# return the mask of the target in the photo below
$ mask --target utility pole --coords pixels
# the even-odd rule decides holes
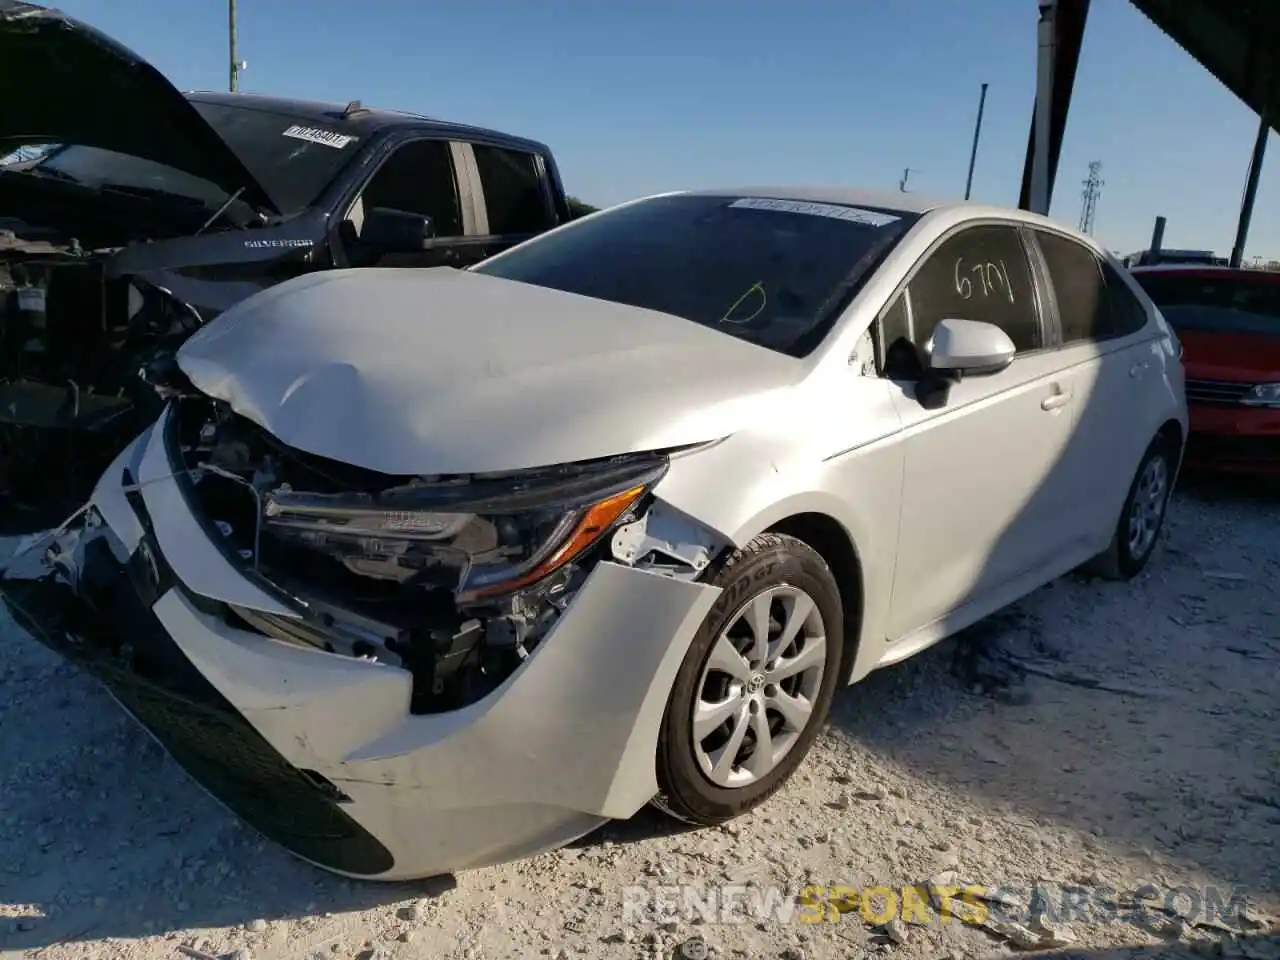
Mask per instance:
[[[903,176],[899,183],[900,192],[908,192],[906,186],[909,176],[912,171],[912,168],[904,168]],[[914,172],[919,172],[918,170]]]
[[[229,91],[235,93],[238,89],[238,74],[247,68],[247,62],[238,60],[237,41],[237,19],[236,0],[228,0],[229,34]]]
[[[964,197],[965,202],[970,199],[971,190],[984,110],[985,100],[989,84],[984,81],[981,85],[981,91],[972,145]]]
[[[1098,199],[1104,182],[1100,178],[1100,172],[1102,165],[1100,161],[1093,161],[1088,164],[1089,176],[1083,183],[1085,189],[1082,194],[1083,200],[1079,226],[1080,232],[1091,235],[1093,231]]]

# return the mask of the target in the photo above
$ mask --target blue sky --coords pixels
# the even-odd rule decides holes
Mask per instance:
[[[1034,94],[1036,5],[1034,0],[542,0],[365,0],[238,0],[242,89],[399,108],[531,136],[553,147],[570,191],[600,205],[660,190],[754,182],[854,185],[895,189],[905,167],[913,168],[908,185],[923,194],[962,197],[980,84],[990,83],[973,199],[1016,204]],[[1108,247],[1126,252],[1146,246],[1156,214],[1168,217],[1165,245],[1230,251],[1257,117],[1124,0],[1094,0],[1051,215],[1076,225],[1089,161],[1103,163],[1095,233]],[[55,5],[116,37],[153,62],[181,88],[225,89],[227,81],[226,0],[62,0]],[[1246,254],[1280,259],[1280,153],[1273,133]]]

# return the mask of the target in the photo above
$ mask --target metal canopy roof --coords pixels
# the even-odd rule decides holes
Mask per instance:
[[[1280,133],[1280,2],[1272,0],[1132,0],[1132,4],[1255,112],[1266,117],[1271,127]]]

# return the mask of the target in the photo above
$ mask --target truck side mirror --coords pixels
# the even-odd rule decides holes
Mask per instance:
[[[426,242],[435,236],[435,228],[431,217],[425,215],[384,207],[377,207],[366,211],[360,235],[360,244],[387,252],[415,252],[423,250]]]

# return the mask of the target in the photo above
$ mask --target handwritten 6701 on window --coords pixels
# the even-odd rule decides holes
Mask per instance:
[[[955,285],[958,293],[966,300],[971,299],[976,293],[984,297],[997,296],[1005,296],[1011,304],[1015,302],[1013,290],[1008,278],[1008,270],[1003,260],[991,262],[968,263],[963,256],[956,258],[954,266]]]

